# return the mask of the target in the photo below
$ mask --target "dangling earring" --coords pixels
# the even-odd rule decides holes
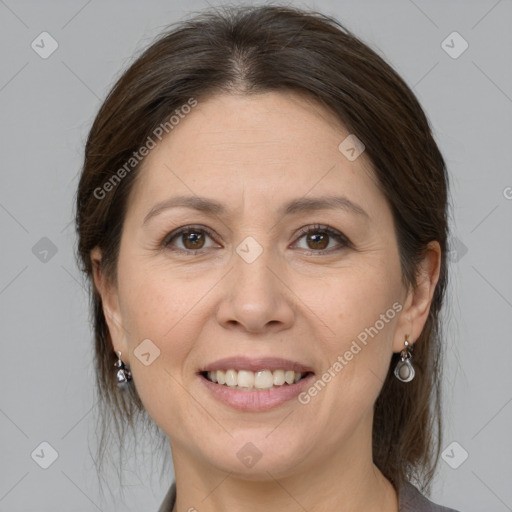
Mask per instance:
[[[402,382],[409,382],[414,378],[415,374],[415,370],[410,361],[412,358],[411,350],[409,347],[409,343],[406,336],[405,343],[404,341],[405,346],[400,355],[401,359],[396,366],[394,372],[396,378]]]
[[[132,376],[130,370],[126,368],[120,357],[121,357],[121,351],[118,351],[119,357],[118,355],[118,360],[114,364],[115,367],[119,369],[116,374],[117,380],[117,384],[119,388],[124,389],[129,381],[132,380]]]

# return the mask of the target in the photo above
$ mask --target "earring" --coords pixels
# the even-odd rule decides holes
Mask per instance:
[[[121,359],[121,351],[118,351],[119,357],[118,355],[118,360],[114,364],[115,367],[120,369],[116,372],[117,383],[118,387],[122,388],[122,389],[126,387],[127,383],[132,380],[132,376],[130,371],[125,365]]]
[[[394,372],[396,378],[402,382],[409,382],[414,378],[415,374],[415,370],[410,361],[412,358],[411,349],[409,347],[409,343],[406,336],[405,343],[404,341],[405,347],[402,351],[400,355],[401,359],[396,366]]]

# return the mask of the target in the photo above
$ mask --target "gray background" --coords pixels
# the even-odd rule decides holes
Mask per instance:
[[[93,401],[92,345],[86,297],[74,259],[73,200],[87,132],[104,96],[136,51],[141,51],[164,26],[208,5],[201,1],[28,1],[0,0],[1,67],[0,76],[1,138],[0,224],[2,236],[0,287],[1,334],[0,383],[0,511],[26,511],[156,510],[172,477],[171,467],[163,480],[148,481],[146,474],[127,463],[131,477],[127,505],[105,501],[99,496],[90,452]],[[445,420],[445,459],[440,462],[432,499],[465,512],[512,510],[512,373],[510,369],[512,350],[512,232],[512,150],[512,4],[511,0],[453,1],[326,1],[293,3],[318,9],[339,19],[388,60],[415,91],[428,115],[450,170],[454,220],[451,259],[451,284],[448,297]],[[60,46],[45,60],[30,47],[43,30],[49,32]],[[441,44],[454,30],[460,33],[470,46],[457,59],[449,55]],[[30,456],[45,441],[55,449],[59,457],[47,470],[38,466],[44,457]],[[450,43],[452,53],[462,48],[460,39]],[[115,477],[110,485],[116,493]],[[465,450],[469,456],[461,465]]]

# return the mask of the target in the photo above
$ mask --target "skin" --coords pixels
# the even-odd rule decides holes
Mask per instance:
[[[398,511],[397,491],[372,462],[371,440],[374,404],[379,394],[393,353],[402,351],[406,334],[412,344],[423,330],[439,274],[440,245],[432,242],[420,269],[417,290],[403,286],[392,212],[376,182],[364,153],[351,163],[337,148],[349,133],[328,111],[297,94],[274,92],[255,95],[217,95],[201,101],[146,158],[131,195],[123,229],[118,266],[118,287],[107,284],[99,269],[94,274],[115,349],[130,368],[143,404],[158,426],[169,436],[176,475],[178,511],[264,510],[286,512],[303,507],[309,511]],[[294,399],[266,412],[240,412],[214,399],[195,373],[201,366],[221,358],[237,355],[284,357],[313,366],[317,378],[348,350],[359,333],[372,326],[397,300],[403,307],[307,406]],[[303,212],[284,217],[277,210],[290,199],[331,195],[336,191],[366,210],[368,217],[340,209]],[[213,215],[182,207],[166,210],[143,224],[144,217],[156,203],[180,195],[197,195],[220,201],[228,209],[229,215]],[[210,228],[214,235],[195,245],[178,235],[167,249],[158,247],[172,231],[192,224]],[[323,246],[297,232],[302,226],[329,225],[351,241],[346,247],[330,235]],[[248,235],[257,240],[264,252],[249,264],[235,250]],[[161,354],[147,367],[133,353],[144,339],[151,339]],[[242,465],[236,454],[249,441],[260,450],[262,457],[251,469]],[[101,260],[101,252],[95,248],[90,255],[95,262]],[[192,247],[202,248],[202,253],[192,255]]]

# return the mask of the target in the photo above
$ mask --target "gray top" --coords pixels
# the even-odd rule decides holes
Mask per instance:
[[[410,483],[406,482],[401,488],[398,494],[399,504],[399,512],[458,512],[456,510],[438,505],[432,502],[422,495],[417,488]],[[158,511],[159,512],[171,512],[174,506],[176,497],[176,489],[175,482],[173,482],[166,495]]]

